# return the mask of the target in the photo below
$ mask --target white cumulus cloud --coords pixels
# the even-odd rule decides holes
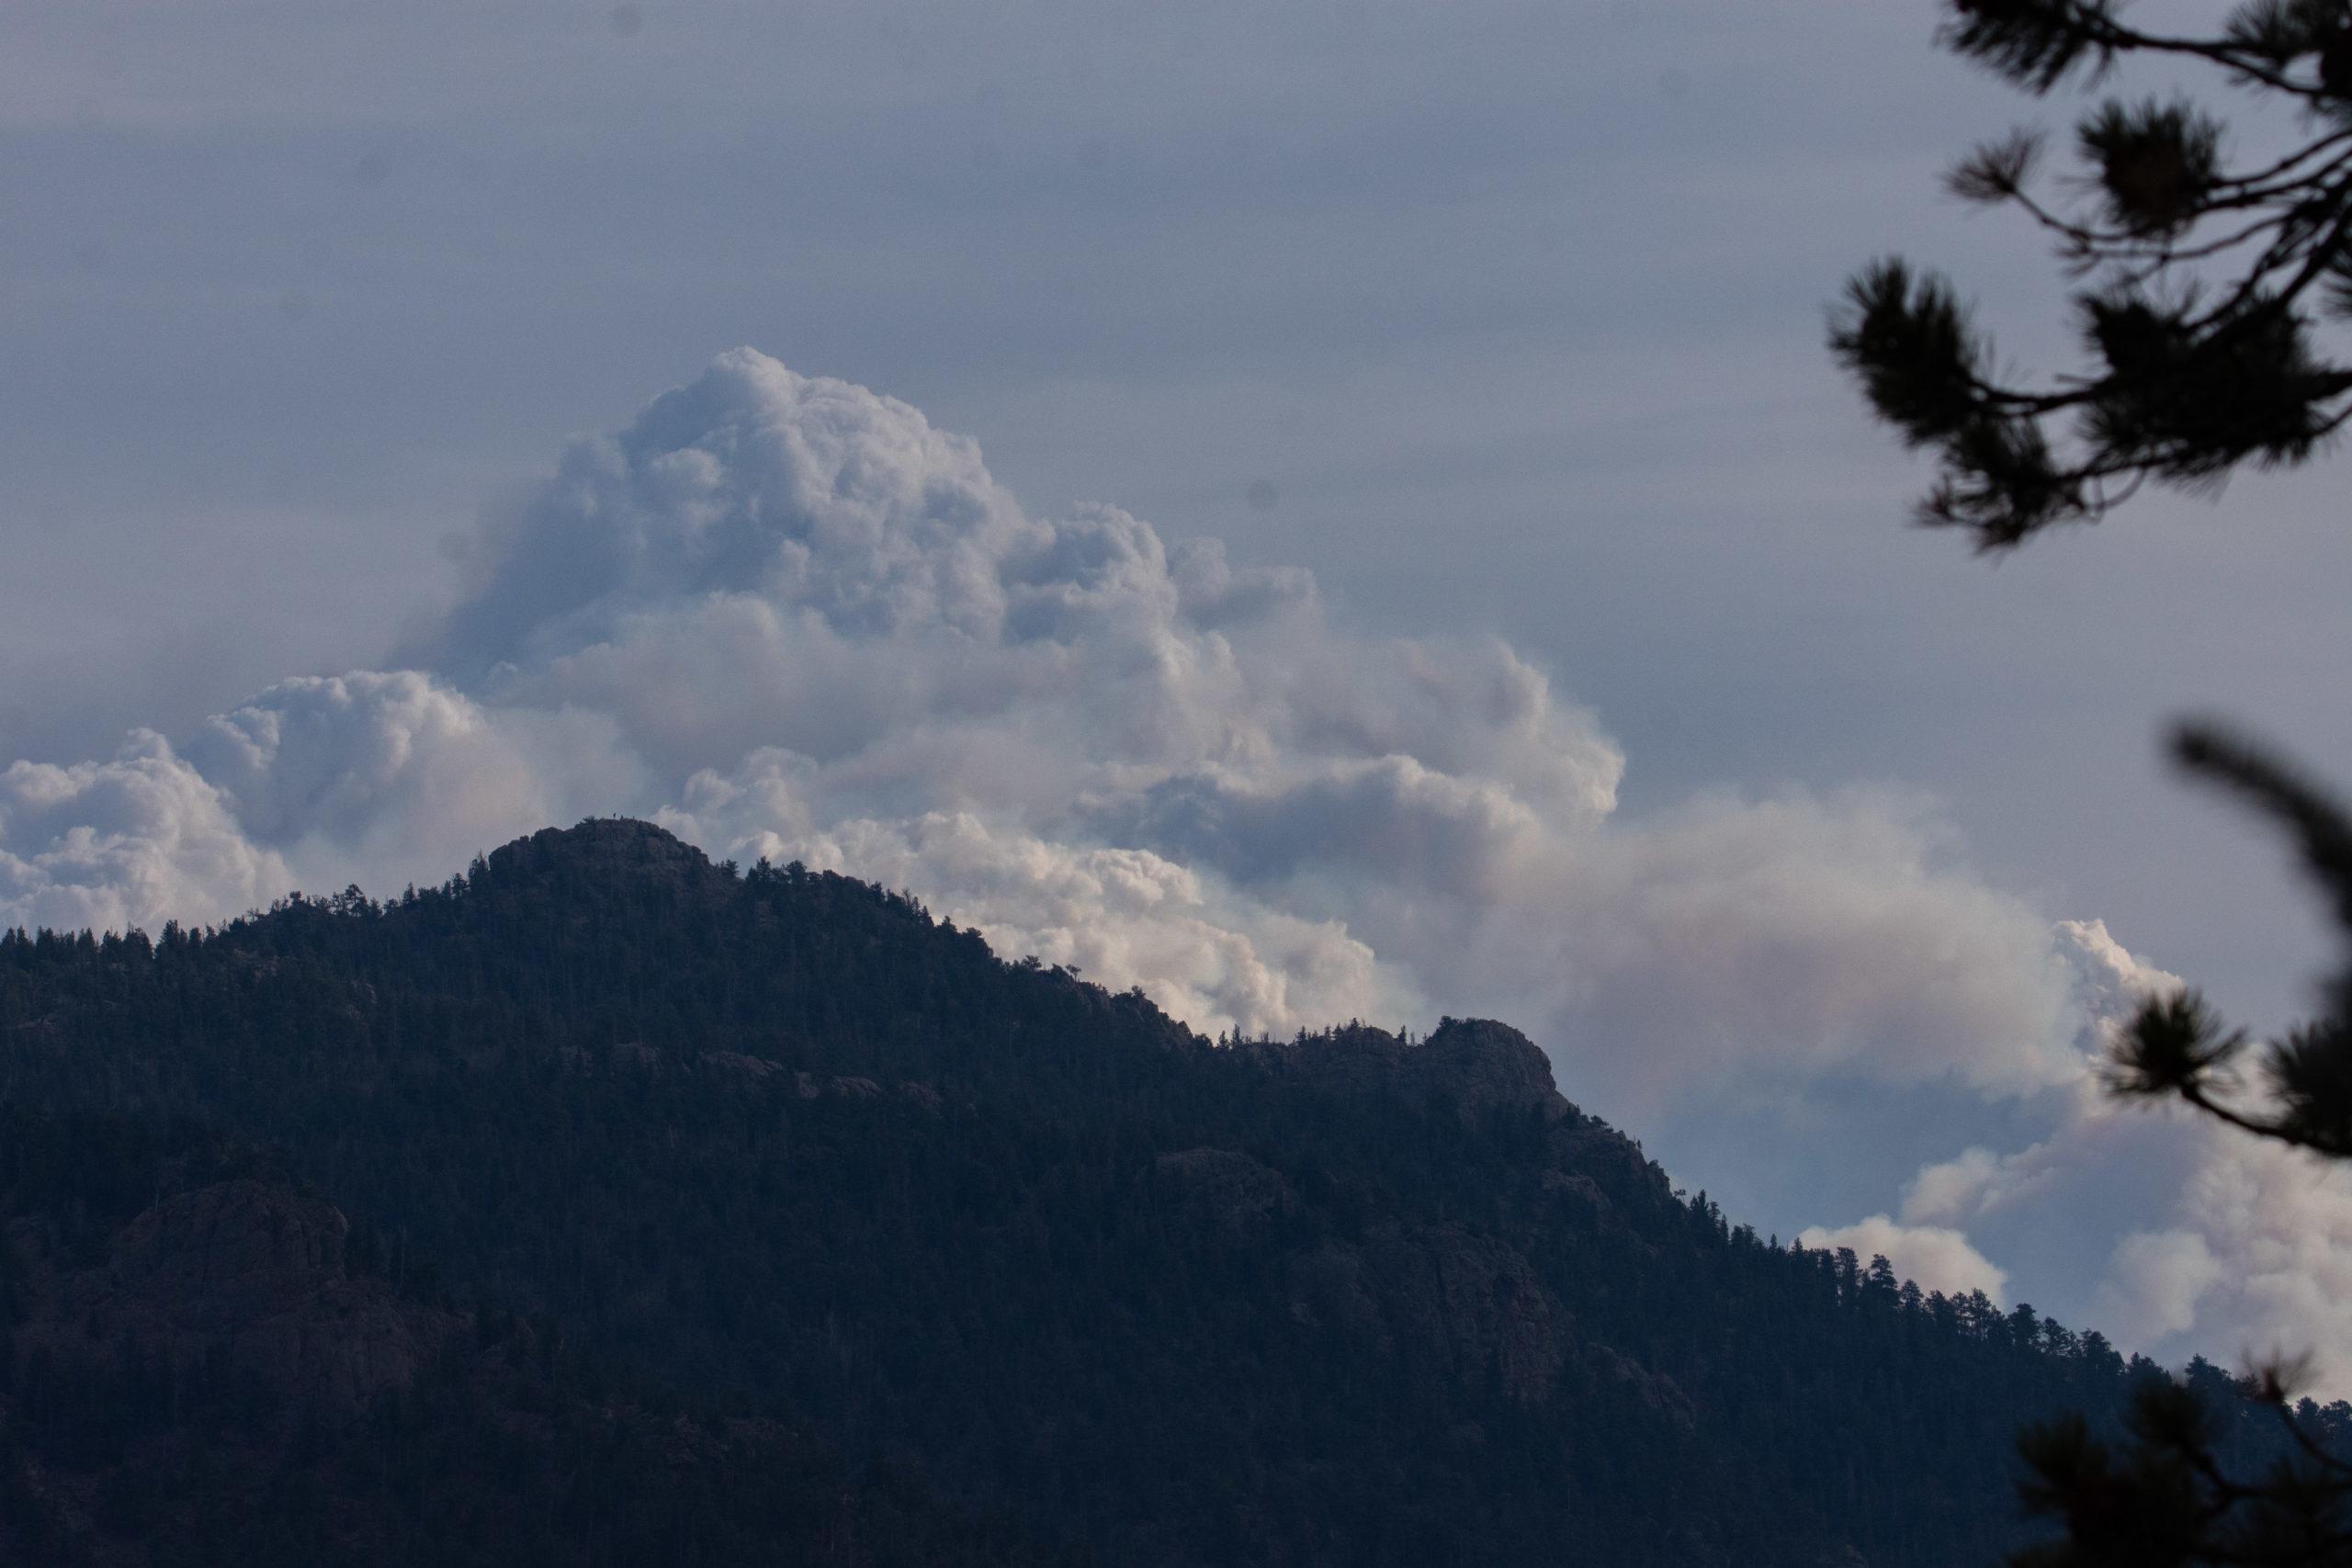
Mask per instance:
[[[222,794],[157,735],[136,732],[114,759],[61,766],[19,761],[0,773],[0,923],[35,929],[157,927],[175,915],[200,919],[252,906],[288,888],[291,874],[280,857],[245,836]]]
[[[2318,1161],[2188,1112],[2117,1102],[2100,1089],[2098,1072],[2116,1029],[2147,996],[2178,989],[2181,980],[2130,953],[2097,920],[2059,925],[2081,1021],[2071,1072],[2041,1093],[2048,1127],[2035,1142],[2006,1153],[1977,1145],[1922,1166],[1905,1189],[1898,1213],[1824,1235],[1859,1234],[1883,1221],[1893,1244],[1915,1234],[1955,1237],[2005,1263],[2017,1294],[2031,1296],[2039,1307],[2106,1332],[2120,1345],[2177,1360],[2199,1352],[2219,1359],[2312,1351],[2324,1387],[2352,1392],[2352,1340],[2347,1340],[2340,1304],[2352,1291],[2352,1180]]]
[[[1818,1234],[1887,1255],[1922,1279],[2014,1288],[2042,1266],[2003,1250],[2009,1218],[2071,1192],[2092,1205],[2100,1275],[2076,1283],[2136,1303],[2144,1334],[2311,1329],[2338,1278],[2335,1200],[2261,1159],[2183,1155],[2178,1127],[2121,1117],[2089,1090],[2086,1030],[2158,978],[2094,924],[2066,926],[1971,874],[1929,804],[1886,790],[1702,799],[1629,821],[1618,807],[1623,752],[1550,673],[1493,637],[1400,635],[1347,623],[1303,570],[1239,567],[1212,540],[1170,546],[1149,524],[1111,505],[1034,516],[989,474],[978,447],[900,401],[738,349],[609,435],[578,439],[528,498],[483,522],[459,604],[386,669],[285,680],[171,741],[143,733],[106,761],[18,762],[0,775],[0,923],[117,926],[221,918],[288,890],[438,879],[503,838],[595,811],[651,815],[719,855],[801,859],[904,887],[1000,945],[1147,989],[1198,1028],[1282,1032],[1352,1016],[1402,1024],[1441,1010],[1512,1017],[1554,1050],[1567,1090],[1628,1117],[1821,1082],[1951,1087],[1984,1102],[2062,1106],[2047,1140],[2013,1153],[1953,1149],[1919,1171],[1900,1211]],[[2109,1159],[2163,1194],[2120,1197]]]
[[[1342,624],[1302,570],[1238,568],[1212,540],[1170,547],[1148,524],[1109,505],[1037,518],[991,478],[976,446],[895,400],[738,349],[612,435],[578,439],[531,497],[484,523],[467,596],[394,670],[285,681],[141,761],[76,766],[90,788],[123,769],[165,770],[182,787],[127,829],[97,810],[13,811],[0,838],[12,869],[0,919],[71,910],[98,921],[230,914],[296,876],[316,883],[432,878],[503,836],[594,809],[658,813],[719,851],[771,840],[907,886],[1020,944],[1090,954],[1104,978],[1145,983],[1200,1026],[1279,1029],[1419,1004],[1517,1014],[1556,1043],[1598,1091],[1630,1108],[1683,1092],[1701,1077],[1838,1069],[1904,1082],[1955,1072],[2005,1089],[2041,1083],[2072,1027],[2042,918],[1951,863],[1931,812],[1883,796],[1710,801],[1641,823],[1616,820],[1623,751],[1543,671],[1495,638],[1398,636]],[[78,826],[119,844],[119,874],[66,844]]]
[[[1899,1278],[1916,1281],[1923,1291],[1962,1296],[1979,1290],[1997,1303],[2003,1303],[2008,1279],[2005,1271],[1979,1254],[1961,1232],[1941,1227],[1905,1225],[1882,1213],[1834,1230],[1809,1226],[1798,1238],[1809,1249],[1849,1248],[1865,1263],[1875,1257],[1884,1256]]]

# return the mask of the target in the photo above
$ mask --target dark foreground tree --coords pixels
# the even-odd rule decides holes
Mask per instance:
[[[2239,1384],[2244,1394],[2274,1409],[2292,1446],[2260,1474],[2233,1473],[2220,1454],[2222,1424],[2196,1390],[2167,1381],[2147,1381],[2136,1390],[2123,1444],[2099,1439],[2080,1416],[2034,1425],[2018,1442],[2028,1472],[2021,1493],[2029,1512],[2063,1522],[2064,1537],[2018,1557],[2024,1568],[2120,1568],[2127,1564],[2352,1564],[2352,1462],[2312,1438],[2308,1405],[2295,1405],[2308,1367],[2289,1359],[2257,1368]],[[2296,845],[2303,868],[2327,898],[2346,954],[2323,986],[2320,1015],[2279,1040],[2259,1043],[2226,1023],[2195,990],[2148,999],[2118,1040],[2107,1082],[2123,1099],[2182,1102],[2245,1132],[2334,1160],[2352,1160],[2352,814],[2286,761],[2214,724],[2188,724],[2174,738],[2175,759],[2194,775],[2233,791],[2280,825]]]
[[[1982,550],[2007,550],[2057,522],[2095,521],[2149,480],[2190,489],[2215,487],[2242,465],[2292,466],[2313,457],[2352,415],[2352,370],[2332,348],[2352,316],[2352,0],[2248,0],[2208,34],[2168,34],[2133,27],[2116,0],[1946,0],[1941,42],[2037,96],[2073,79],[2098,82],[2128,60],[2209,67],[2249,97],[2256,122],[2293,132],[2289,145],[2249,162],[2232,157],[2222,120],[2187,99],[2104,97],[2076,123],[2074,198],[2046,195],[2042,134],[2024,130],[1969,154],[1947,181],[1963,199],[2018,208],[2052,240],[2075,288],[2082,365],[2035,385],[2007,377],[1947,279],[1885,258],[1855,276],[1832,322],[1831,347],[1908,445],[1936,451],[1940,472],[1917,511],[1923,523],[1967,529]],[[2352,1563],[2352,1465],[2312,1438],[2290,1408],[2300,1368],[2286,1362],[2256,1370],[2243,1388],[2277,1410],[2294,1447],[2258,1474],[2233,1473],[2222,1461],[2213,1411],[2188,1387],[2155,1381],[2140,1390],[2122,1441],[2104,1439],[2078,1416],[2036,1426],[2020,1438],[2028,1510],[2064,1523],[2065,1536],[2019,1557],[2028,1565]],[[2192,775],[2224,787],[2283,827],[2332,908],[2346,955],[2323,989],[2319,1017],[2279,1040],[2257,1044],[2192,992],[2148,1001],[2118,1044],[2109,1087],[2124,1098],[2180,1101],[2247,1132],[2335,1160],[2352,1159],[2352,818],[2327,791],[2268,749],[2211,722],[2177,729],[2172,754]]]
[[[2075,77],[2101,78],[2128,57],[2205,64],[2252,96],[2257,123],[2288,122],[2292,148],[2242,161],[2231,156],[2221,120],[2180,97],[2105,98],[2083,116],[2074,132],[2080,177],[2044,179],[2045,136],[2025,130],[1975,150],[1947,179],[1962,198],[2018,209],[2051,237],[2072,276],[2081,363],[2041,381],[2018,379],[1997,367],[1992,344],[1946,278],[1891,257],[1855,276],[1833,327],[1832,346],[1861,381],[1875,410],[1912,445],[1937,452],[1940,473],[1917,510],[1922,522],[1967,529],[1983,549],[2007,549],[2054,523],[2096,520],[2148,480],[2197,489],[2216,485],[2243,464],[2290,465],[2307,459],[2352,416],[2352,367],[2337,353],[2352,297],[2352,7],[2343,0],[2250,0],[2209,36],[2170,36],[2130,27],[2115,0],[1947,0],[1943,43],[2037,95]]]

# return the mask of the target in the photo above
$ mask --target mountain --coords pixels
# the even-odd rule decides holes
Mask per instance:
[[[193,933],[0,937],[0,1294],[12,1337],[0,1362],[0,1547],[106,1563],[262,1560],[235,1517],[288,1561],[1093,1562],[1111,1563],[1984,1564],[2017,1542],[2010,1440],[2021,1422],[2069,1408],[2113,1420],[2134,1379],[2164,1374],[2021,1308],[1920,1295],[1879,1263],[1770,1246],[1672,1184],[1635,1145],[1561,1097],[1542,1051],[1503,1023],[1448,1020],[1420,1042],[1353,1024],[1286,1042],[1210,1043],[1151,1006],[989,947],[897,895],[797,866],[738,872],[645,823],[601,819],[510,843],[446,885],[378,904],[353,889]],[[2246,1452],[2276,1438],[2223,1403]],[[2332,1440],[2352,1418],[2341,1406],[2306,1415]]]
[[[0,1314],[10,1353],[0,1360],[0,1561],[33,1564],[479,1564],[483,1566],[791,1561],[839,1568],[1054,1562],[1006,1524],[957,1510],[888,1474],[852,1475],[837,1452],[801,1428],[772,1419],[691,1411],[642,1393],[566,1348],[560,1329],[397,1280],[376,1240],[271,1161],[182,1124],[0,1110]]]

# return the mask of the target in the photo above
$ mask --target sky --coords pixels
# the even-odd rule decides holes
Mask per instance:
[[[2239,479],[2220,499],[2161,495],[1996,563],[1904,522],[1927,473],[1871,423],[1823,350],[1824,311],[1854,267],[1897,248],[1952,270],[2022,367],[2055,363],[2057,274],[2026,233],[1939,196],[1937,175],[1971,141],[2064,109],[2025,102],[1934,50],[1926,4],[1012,4],[85,3],[0,14],[0,920],[100,925],[220,919],[300,886],[434,882],[508,836],[597,811],[652,815],[718,854],[798,856],[909,888],[998,943],[1145,988],[1204,1032],[1501,1016],[1549,1050],[1563,1090],[1758,1229],[1884,1252],[1928,1284],[1989,1290],[2170,1359],[2312,1345],[2333,1386],[2352,1393],[2352,1193],[2312,1166],[2101,1099],[2090,1070],[2110,1021],[2184,976],[2258,1027],[2291,1021],[2329,951],[2317,906],[2263,830],[2165,773],[2155,739],[2184,710],[2230,714],[2352,778],[2341,479],[2325,468]]]

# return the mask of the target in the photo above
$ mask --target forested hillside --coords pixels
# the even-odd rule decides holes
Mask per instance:
[[[266,1157],[183,1125],[111,1117],[32,1113],[0,1107],[0,1315],[12,1352],[0,1361],[0,1562],[37,1564],[217,1564],[223,1568],[309,1568],[319,1563],[556,1565],[792,1561],[834,1568],[913,1568],[942,1562],[1051,1562],[1005,1520],[944,1506],[918,1484],[880,1468],[853,1475],[834,1450],[797,1425],[667,1401],[622,1371],[568,1348],[559,1327],[390,1275],[378,1240]]]
[[[439,889],[297,900],[215,931],[0,938],[0,1549],[100,1562],[247,1561],[220,1497],[300,1499],[265,1512],[281,1559],[679,1561],[1244,1562],[1990,1563],[2018,1540],[2008,1441],[2020,1422],[2069,1407],[2112,1419],[2134,1378],[2162,1375],[2025,1309],[1923,1296],[1878,1265],[1773,1247],[1673,1188],[1634,1144],[1561,1098],[1540,1051],[1502,1024],[1449,1021],[1415,1043],[1359,1025],[1290,1042],[1209,1043],[1152,1007],[988,946],[877,888],[792,867],[723,868],[650,825],[596,820],[508,845]],[[2249,1451],[2277,1438],[2203,1366],[2194,1370]],[[2352,1410],[2306,1414],[2339,1435]]]

